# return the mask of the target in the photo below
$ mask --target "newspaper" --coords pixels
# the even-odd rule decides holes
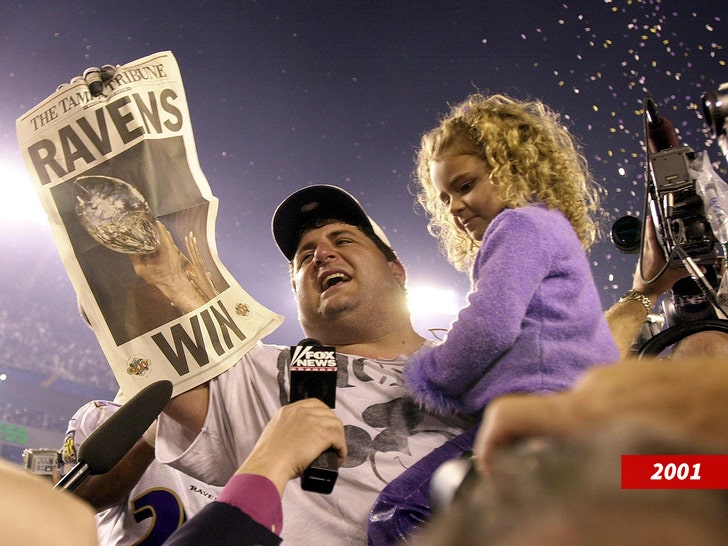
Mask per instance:
[[[52,234],[83,311],[87,317],[124,395],[130,397],[149,384],[162,379],[172,380],[174,396],[213,378],[234,365],[255,343],[278,327],[284,319],[253,300],[219,261],[215,239],[215,222],[218,204],[199,165],[180,71],[172,52],[161,52],[121,66],[90,69],[59,89],[15,122],[20,147],[38,195],[49,218]]]

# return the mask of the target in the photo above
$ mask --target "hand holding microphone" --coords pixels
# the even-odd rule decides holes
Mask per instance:
[[[332,409],[315,397],[283,405],[266,426],[251,453],[237,471],[236,474],[254,474],[266,477],[274,483],[281,496],[289,480],[302,476],[312,461],[329,448],[338,456],[336,463],[342,464],[347,454],[347,449],[343,425]]]

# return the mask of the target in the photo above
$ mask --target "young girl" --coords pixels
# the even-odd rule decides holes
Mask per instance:
[[[480,412],[494,396],[516,392],[545,393],[569,388],[586,367],[616,361],[620,356],[604,317],[585,251],[595,240],[597,229],[591,215],[598,210],[598,191],[578,145],[560,121],[558,115],[540,101],[520,101],[501,95],[486,96],[475,94],[453,108],[440,125],[423,136],[417,160],[418,199],[429,215],[429,231],[438,239],[450,262],[459,270],[471,269],[472,291],[442,345],[418,351],[405,368],[406,383],[418,401],[439,412]]]

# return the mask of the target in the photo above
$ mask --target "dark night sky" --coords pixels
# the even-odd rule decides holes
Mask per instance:
[[[294,345],[301,337],[285,264],[270,235],[270,219],[275,206],[294,189],[313,183],[338,184],[356,195],[385,231],[408,269],[411,294],[426,287],[454,291],[457,305],[463,304],[469,281],[440,257],[408,190],[419,134],[435,124],[437,115],[475,90],[542,99],[563,114],[584,144],[593,171],[608,191],[603,203],[613,219],[641,209],[644,196],[641,103],[648,94],[678,130],[682,141],[698,151],[707,150],[724,175],[724,158],[703,127],[700,97],[726,80],[728,1],[460,1],[190,2],[81,2],[0,2],[0,170],[5,198],[0,206],[0,245],[3,253],[0,332],[4,361],[21,367],[57,368],[73,375],[75,358],[98,360],[101,387],[113,381],[94,337],[77,315],[73,292],[47,227],[30,220],[29,183],[18,148],[14,121],[86,67],[126,63],[158,51],[172,50],[182,71],[201,166],[220,205],[216,233],[221,260],[251,295],[288,319],[267,341]],[[606,236],[589,254],[605,309],[628,288],[637,257],[617,253]],[[438,313],[439,304],[431,304],[431,313],[416,311],[415,323],[420,331],[448,325],[453,315]]]

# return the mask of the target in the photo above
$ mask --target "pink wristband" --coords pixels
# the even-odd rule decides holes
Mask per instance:
[[[235,474],[229,480],[221,492],[217,500],[239,508],[257,522],[279,535],[282,530],[283,520],[281,500],[276,486],[269,479],[259,475],[251,474]]]

